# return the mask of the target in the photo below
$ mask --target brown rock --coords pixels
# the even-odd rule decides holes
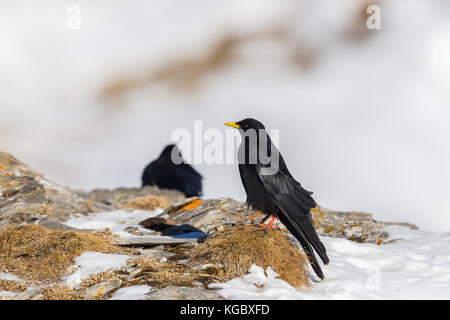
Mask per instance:
[[[68,189],[49,180],[12,156],[6,153],[0,152],[0,220],[4,220],[12,217],[19,223],[25,221],[31,216],[48,216],[57,217],[65,220],[70,213],[82,213],[84,214],[100,210],[92,201],[88,201]]]
[[[142,188],[119,188],[111,190],[107,189],[95,189],[89,192],[77,191],[79,195],[94,202],[103,204],[108,207],[108,210],[112,210],[129,206],[130,208],[141,209],[146,209],[153,210],[157,205],[166,207],[171,203],[185,199],[184,194],[176,190],[160,189],[156,186],[146,186]],[[155,196],[160,197],[164,200],[160,199],[157,201],[149,196]]]

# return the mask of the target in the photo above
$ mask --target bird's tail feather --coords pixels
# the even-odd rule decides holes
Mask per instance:
[[[317,276],[322,280],[324,279],[324,275],[318,261],[317,260],[315,255],[314,254],[313,249],[306,239],[302,232],[298,230],[295,226],[290,223],[290,221],[286,221],[286,224],[284,221],[283,223],[292,234],[300,243],[303,249],[306,254],[311,265]],[[326,260],[328,261],[328,256],[327,258],[325,253]],[[321,259],[324,260],[322,257],[321,255]]]
[[[311,247],[308,242],[300,238],[299,242],[302,246],[303,249],[306,254],[311,265],[317,276],[322,280],[324,280],[324,275],[320,266],[315,256]]]

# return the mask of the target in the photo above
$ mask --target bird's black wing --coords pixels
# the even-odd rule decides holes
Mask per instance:
[[[280,171],[275,174],[263,174],[263,167],[259,165],[256,169],[258,177],[281,211],[282,221],[293,235],[297,238],[306,252],[313,268],[319,277],[323,278],[323,274],[312,250],[311,245],[315,250],[326,265],[329,261],[326,253],[326,249],[320,240],[315,230],[311,215],[309,211],[317,205],[311,196],[311,192],[306,190],[293,178]]]
[[[154,180],[156,179],[155,174],[155,172],[158,172],[159,168],[159,167],[156,161],[152,161],[151,163],[146,166],[141,176],[142,186],[148,185],[152,185],[156,182]]]
[[[183,191],[187,197],[198,196],[202,196],[202,180],[203,178],[190,164],[183,164],[171,167],[175,176],[182,182],[183,186]]]
[[[249,175],[249,170],[245,170],[245,165],[241,164],[238,165],[238,166],[241,179],[243,185],[248,198],[248,194],[249,194],[250,191],[249,182],[251,178]],[[247,203],[248,201],[248,199],[247,198]]]

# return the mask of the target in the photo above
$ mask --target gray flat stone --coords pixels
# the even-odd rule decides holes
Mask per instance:
[[[177,245],[189,243],[197,243],[199,239],[195,238],[177,238],[158,236],[148,237],[124,238],[116,238],[112,241],[116,244],[120,246],[129,246],[133,247],[135,246],[146,247],[150,247],[162,245]]]

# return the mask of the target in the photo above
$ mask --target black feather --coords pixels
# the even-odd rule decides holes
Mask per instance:
[[[301,185],[290,173],[283,158],[276,147],[272,143],[262,123],[253,119],[246,119],[236,123],[240,127],[243,140],[239,148],[239,170],[244,187],[247,194],[247,203],[255,209],[267,214],[277,214],[280,220],[300,243],[308,258],[315,272],[323,280],[324,275],[314,254],[314,249],[325,264],[329,264],[329,259],[326,253],[326,249],[316,233],[310,211],[318,205],[311,196],[312,192],[305,190]],[[261,161],[260,148],[263,141],[267,142],[266,150],[268,155],[277,155],[277,157],[270,157],[269,163]],[[257,139],[250,139],[246,133],[250,132],[250,128],[257,131]],[[276,168],[273,172],[267,175],[267,168]],[[252,163],[251,159],[258,159]]]
[[[151,162],[144,170],[142,176],[142,186],[149,185],[156,185],[162,188],[179,190],[187,196],[185,197],[202,196],[202,176],[190,165],[183,161],[177,164],[172,161],[172,154],[176,152],[181,159],[181,154],[175,145],[168,145],[162,152],[158,159]]]

